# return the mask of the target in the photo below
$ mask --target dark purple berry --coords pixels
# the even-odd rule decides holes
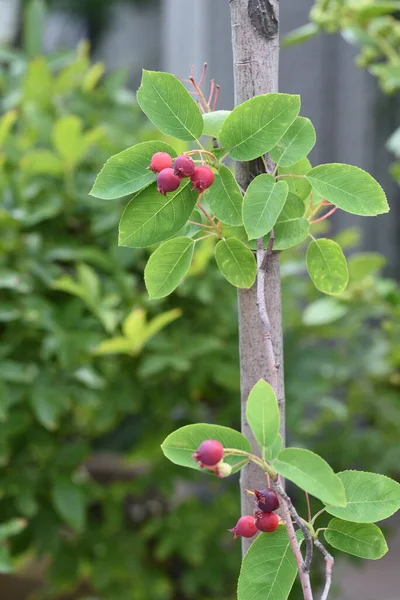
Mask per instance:
[[[203,466],[211,467],[216,465],[222,460],[224,451],[222,444],[218,441],[214,440],[206,440],[202,442],[197,450],[193,455],[193,458]]]
[[[280,522],[280,517],[276,513],[270,512],[257,512],[255,519],[255,525],[258,530],[264,532],[268,532],[268,533],[272,532],[276,530]]]
[[[228,530],[234,533],[234,539],[237,539],[237,537],[251,538],[257,533],[257,529],[255,523],[255,518],[252,516],[242,516],[238,521],[235,527]]]
[[[172,167],[173,162],[172,158],[168,153],[164,152],[158,152],[153,155],[149,167],[152,171],[156,173],[160,173],[164,169]]]
[[[262,511],[267,513],[271,513],[279,508],[279,499],[277,494],[272,488],[266,488],[262,490],[255,490],[254,492],[256,497],[257,503],[258,508]]]
[[[195,170],[195,164],[192,159],[184,154],[183,154],[175,159],[174,166],[174,174],[182,178],[191,177]]]
[[[175,175],[172,168],[164,168],[159,174],[157,178],[157,185],[158,191],[165,196],[167,192],[171,192],[175,190],[179,187],[181,180],[179,177]]]
[[[193,185],[193,188],[197,190],[201,193],[212,185],[214,181],[214,173],[209,167],[205,166],[197,166],[194,171],[191,177],[191,181]]]

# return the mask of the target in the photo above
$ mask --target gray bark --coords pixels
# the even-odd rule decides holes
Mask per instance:
[[[279,0],[230,0],[234,65],[235,105],[260,94],[278,91],[279,55]],[[255,452],[256,445],[245,416],[247,398],[250,390],[261,377],[271,382],[271,367],[265,358],[265,346],[257,304],[256,285],[249,290],[240,290],[238,294],[241,378],[241,398],[242,432],[250,441]],[[269,260],[266,276],[266,302],[272,329],[272,339],[276,361],[279,365],[278,397],[281,414],[282,433],[284,436],[285,420],[284,384],[283,379],[283,349],[281,315],[281,300],[279,262],[279,253],[273,253]],[[242,470],[240,479],[242,514],[251,514],[254,508],[253,499],[244,490],[265,487],[266,482],[263,473],[252,464]],[[259,171],[260,166],[256,161],[249,163],[240,163],[237,167],[237,178],[242,187],[246,188],[250,181]],[[243,553],[247,551],[251,541],[243,539]]]

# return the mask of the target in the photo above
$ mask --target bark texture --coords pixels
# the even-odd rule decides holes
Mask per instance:
[[[278,91],[279,57],[279,0],[230,0],[235,90],[235,105],[261,94]],[[271,374],[269,365],[265,355],[265,346],[257,303],[257,292],[255,284],[250,290],[238,290],[241,379],[241,398],[242,432],[250,441],[255,451],[256,445],[245,417],[246,405],[249,392],[255,383],[261,378],[271,382]],[[265,281],[267,307],[271,323],[272,339],[276,361],[279,365],[278,384],[277,394],[281,413],[282,431],[284,436],[285,410],[283,372],[283,350],[281,312],[281,300],[279,262],[279,254],[274,252],[269,259]],[[263,473],[252,464],[241,471],[241,494],[242,514],[251,514],[254,507],[252,496],[246,494],[244,490],[265,487],[266,482]],[[241,186],[245,189],[253,178],[263,170],[263,165],[256,161],[249,163],[238,163],[237,168],[237,178]],[[243,540],[243,552],[247,551],[252,540]]]

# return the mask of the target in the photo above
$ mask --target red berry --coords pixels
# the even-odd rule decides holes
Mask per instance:
[[[194,171],[191,177],[191,181],[194,189],[196,189],[201,193],[212,185],[214,181],[214,173],[209,167],[205,166],[197,166]]]
[[[195,170],[195,164],[192,159],[184,154],[183,154],[175,159],[174,166],[174,174],[182,178],[191,177]]]
[[[167,192],[171,192],[175,190],[179,187],[181,180],[179,177],[175,175],[172,168],[164,168],[159,174],[157,178],[157,185],[158,191],[165,196]]]
[[[200,463],[200,466],[215,466],[220,462],[223,457],[224,450],[222,445],[219,441],[213,440],[206,440],[202,442],[197,450],[193,455],[193,457],[196,461]]]
[[[255,524],[255,520],[254,516],[242,516],[238,521],[235,527],[228,530],[234,533],[234,539],[240,536],[242,537],[249,538],[253,537],[257,532],[257,528]]]
[[[153,155],[149,167],[153,172],[158,173],[167,168],[171,168],[173,162],[172,158],[168,153],[164,152],[158,152]]]
[[[256,490],[254,491],[257,502],[257,505],[260,510],[267,513],[273,512],[279,508],[279,499],[277,494],[272,488],[267,488],[262,490]]]
[[[257,512],[255,519],[255,525],[258,530],[264,532],[274,532],[277,528],[279,524],[280,520],[279,516],[275,513],[269,512]]]

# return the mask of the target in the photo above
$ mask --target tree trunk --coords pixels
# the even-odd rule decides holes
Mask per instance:
[[[260,94],[278,91],[279,55],[279,0],[230,0],[234,67],[235,95],[235,105]],[[271,382],[270,366],[265,356],[265,346],[257,304],[256,284],[249,290],[238,291],[241,378],[241,398],[242,432],[250,441],[256,452],[256,445],[245,417],[246,405],[249,392],[255,383],[261,378]],[[281,415],[281,432],[284,438],[285,422],[285,411],[283,369],[283,349],[281,315],[281,301],[279,259],[279,253],[273,253],[269,260],[266,275],[266,302],[272,329],[272,340],[276,361],[279,367],[277,392]],[[251,514],[254,508],[252,497],[245,493],[246,489],[264,488],[266,483],[263,473],[252,464],[242,470],[240,485],[241,493],[242,514]],[[237,167],[237,178],[241,186],[245,189],[253,178],[260,172],[260,165],[256,160],[249,163],[239,163]],[[243,538],[243,554],[247,551],[251,541]]]

